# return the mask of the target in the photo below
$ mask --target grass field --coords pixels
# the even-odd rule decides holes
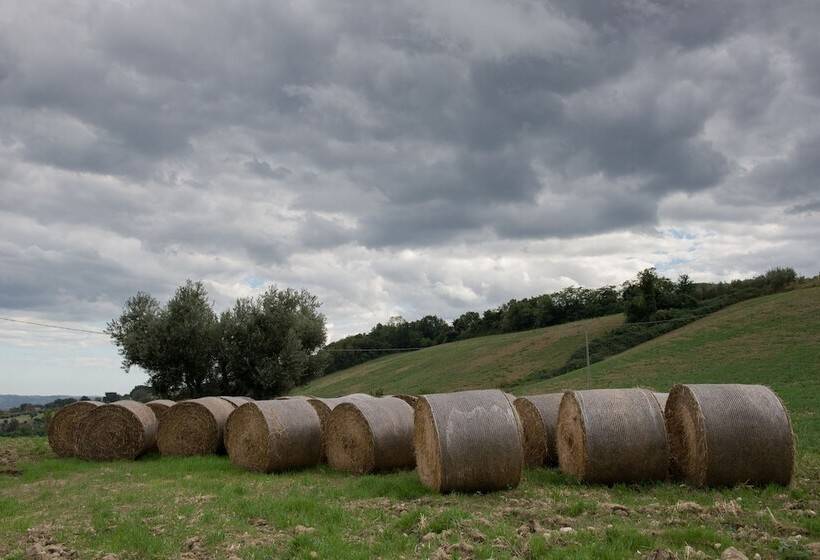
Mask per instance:
[[[584,341],[583,329],[587,329],[592,338],[623,323],[623,315],[613,315],[528,331],[476,338],[432,347],[422,350],[391,355],[322,377],[296,390],[293,394],[308,394],[318,396],[336,396],[358,392],[375,393],[427,393],[511,385],[538,371],[550,370],[562,366],[569,357]]]
[[[799,559],[820,558],[820,418],[820,287],[766,297],[742,303],[591,367],[591,387],[643,386],[666,390],[674,382],[763,382],[775,388],[789,406],[799,442],[796,476],[792,486],[701,490],[670,482],[644,485],[583,486],[550,469],[528,469],[519,488],[487,495],[434,495],[420,485],[414,471],[359,477],[334,472],[325,467],[278,475],[249,474],[231,465],[226,457],[166,458],[151,455],[134,462],[96,463],[54,458],[43,438],[0,438],[0,481],[0,558],[54,558],[38,554],[48,548],[80,558],[119,559],[132,558],[235,559],[278,558],[518,558],[621,559],[650,558],[658,548],[676,555],[655,558],[718,558],[726,547],[735,546],[749,557]],[[537,355],[557,362],[559,353],[540,340],[549,335],[571,353],[566,337],[542,330],[467,341],[384,359],[327,377],[330,384],[310,390],[321,395],[380,388],[386,392],[489,386],[521,379],[539,366]],[[512,391],[518,394],[587,387],[585,370],[548,380],[516,386]],[[519,365],[498,373],[498,366],[516,360]],[[368,381],[365,366],[372,368],[375,381]],[[400,364],[404,373],[389,373]],[[436,366],[435,376],[424,370]]]
[[[18,438],[1,441],[7,459],[16,455],[21,475],[0,477],[0,558],[53,558],[37,553],[47,549],[75,553],[77,558],[222,558],[226,559],[299,558],[634,558],[662,548],[690,558],[717,558],[728,545],[765,558],[811,558],[812,543],[820,534],[820,524],[811,510],[817,511],[820,461],[804,456],[794,486],[700,491],[669,483],[638,486],[582,486],[549,469],[528,470],[519,489],[486,495],[434,495],[421,486],[413,472],[356,477],[321,468],[279,476],[247,473],[231,465],[225,457],[163,458],[152,455],[135,462],[97,463],[52,458],[43,438]]]

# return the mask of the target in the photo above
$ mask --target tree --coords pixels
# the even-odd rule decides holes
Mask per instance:
[[[217,318],[211,307],[205,288],[201,282],[188,281],[179,287],[163,309],[151,295],[140,292],[128,300],[120,317],[110,322],[106,329],[123,357],[122,366],[127,371],[135,364],[149,373],[150,384],[157,395],[177,397],[202,395],[206,393],[208,388],[216,386],[213,371],[217,337]]]
[[[232,309],[222,314],[219,327],[219,349],[217,360],[221,390],[227,393],[248,395],[257,398],[265,398],[285,392],[294,386],[322,373],[326,367],[327,355],[318,351],[326,341],[325,317],[318,311],[320,304],[317,298],[306,291],[280,290],[273,287],[255,299],[243,298],[238,300]]]

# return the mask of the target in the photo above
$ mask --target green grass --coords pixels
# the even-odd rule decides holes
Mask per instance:
[[[584,340],[583,328],[587,329],[592,338],[624,322],[622,315],[613,315],[528,331],[475,338],[436,346],[422,350],[397,354],[370,361],[320,378],[294,390],[293,394],[307,394],[319,396],[337,396],[356,392],[379,393],[420,393],[503,386],[514,384],[536,372],[547,371],[561,366]]]
[[[803,456],[792,488],[777,487],[694,490],[675,483],[586,487],[553,470],[528,470],[518,489],[485,495],[471,494],[435,495],[422,486],[413,471],[358,477],[320,468],[271,476],[247,472],[231,465],[226,457],[164,458],[152,455],[133,462],[95,463],[53,458],[41,438],[0,439],[4,451],[20,456],[21,476],[0,476],[0,558],[23,558],[32,538],[29,529],[75,551],[80,558],[99,558],[108,553],[120,558],[219,558],[223,559],[302,558],[427,558],[447,552],[452,558],[632,558],[664,547],[682,556],[687,545],[717,558],[715,544],[736,546],[751,556],[756,552],[764,558],[808,556],[807,542],[820,536],[815,518],[807,512],[819,508],[820,456]],[[680,501],[700,504],[698,511],[680,510]]]

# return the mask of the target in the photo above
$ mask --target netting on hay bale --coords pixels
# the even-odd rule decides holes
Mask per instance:
[[[402,394],[393,394],[388,397],[396,398],[402,400],[412,407],[414,407],[418,399],[418,395]]]
[[[77,401],[61,408],[50,420],[48,426],[48,441],[51,448],[59,457],[69,457],[77,455],[77,441],[79,424],[85,416],[98,407],[104,404],[96,401]]]
[[[321,428],[318,415],[312,406],[303,399],[280,399],[274,400],[249,402],[239,407],[230,414],[226,424],[224,438],[226,450],[232,463],[248,469],[268,473],[316,465],[320,462],[321,450]]]
[[[412,468],[416,464],[413,449],[413,408],[401,399],[387,398],[354,398],[351,402],[341,403],[334,408],[327,421],[326,438],[326,453],[328,463],[332,468],[360,474]]]
[[[643,389],[598,389],[583,391],[570,391],[565,393],[560,404],[557,434],[559,462],[561,470],[583,481],[601,483],[633,482],[666,479],[669,468],[669,451],[663,413],[657,400],[651,391]]]
[[[555,436],[557,425],[559,408],[563,393],[548,394],[523,396],[515,399],[514,404],[521,420],[524,436],[524,452],[526,465],[535,467],[545,465],[558,466],[558,456]]]
[[[524,463],[523,448],[523,435],[519,417],[508,395],[498,390],[478,390],[441,394],[421,395],[416,405],[414,440],[417,470],[423,485],[440,492],[459,491],[491,491],[515,487],[519,484]]]
[[[770,388],[760,385],[717,384],[713,385],[676,385],[670,392],[666,408],[666,419],[675,474],[697,486],[724,486],[746,483],[762,485],[772,483],[788,485],[793,477],[795,454],[794,436],[788,412],[780,399]]]
[[[179,402],[165,412],[160,425],[157,440],[157,446],[161,454],[183,456],[214,454],[224,451],[223,438],[224,426],[230,413],[236,408],[230,401],[219,397],[203,397]]]
[[[95,408],[81,420],[77,437],[77,455],[85,459],[96,460],[135,459],[155,446],[158,422],[153,411],[145,404],[130,400],[124,400]]]
[[[658,402],[662,410],[665,410],[666,404],[668,399],[669,393],[657,392],[653,392],[653,394]]]

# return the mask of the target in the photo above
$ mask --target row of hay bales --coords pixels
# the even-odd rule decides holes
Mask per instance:
[[[747,385],[676,385],[669,395],[641,389],[605,389],[516,397],[495,389],[415,396],[399,395],[378,398],[360,393],[337,398],[289,397],[256,402],[243,397],[206,397],[177,403],[157,401],[143,405],[129,400],[102,406],[97,403],[74,403],[56,415],[49,428],[49,440],[57,453],[95,459],[133,458],[155,447],[164,455],[191,455],[227,452],[233,464],[261,472],[274,472],[312,466],[326,461],[332,468],[359,474],[415,468],[423,484],[438,491],[487,491],[518,486],[524,466],[555,466],[584,482],[607,483],[663,480],[672,476],[700,486],[745,483],[790,483],[794,461],[793,437],[787,412],[778,397],[767,387]]]

